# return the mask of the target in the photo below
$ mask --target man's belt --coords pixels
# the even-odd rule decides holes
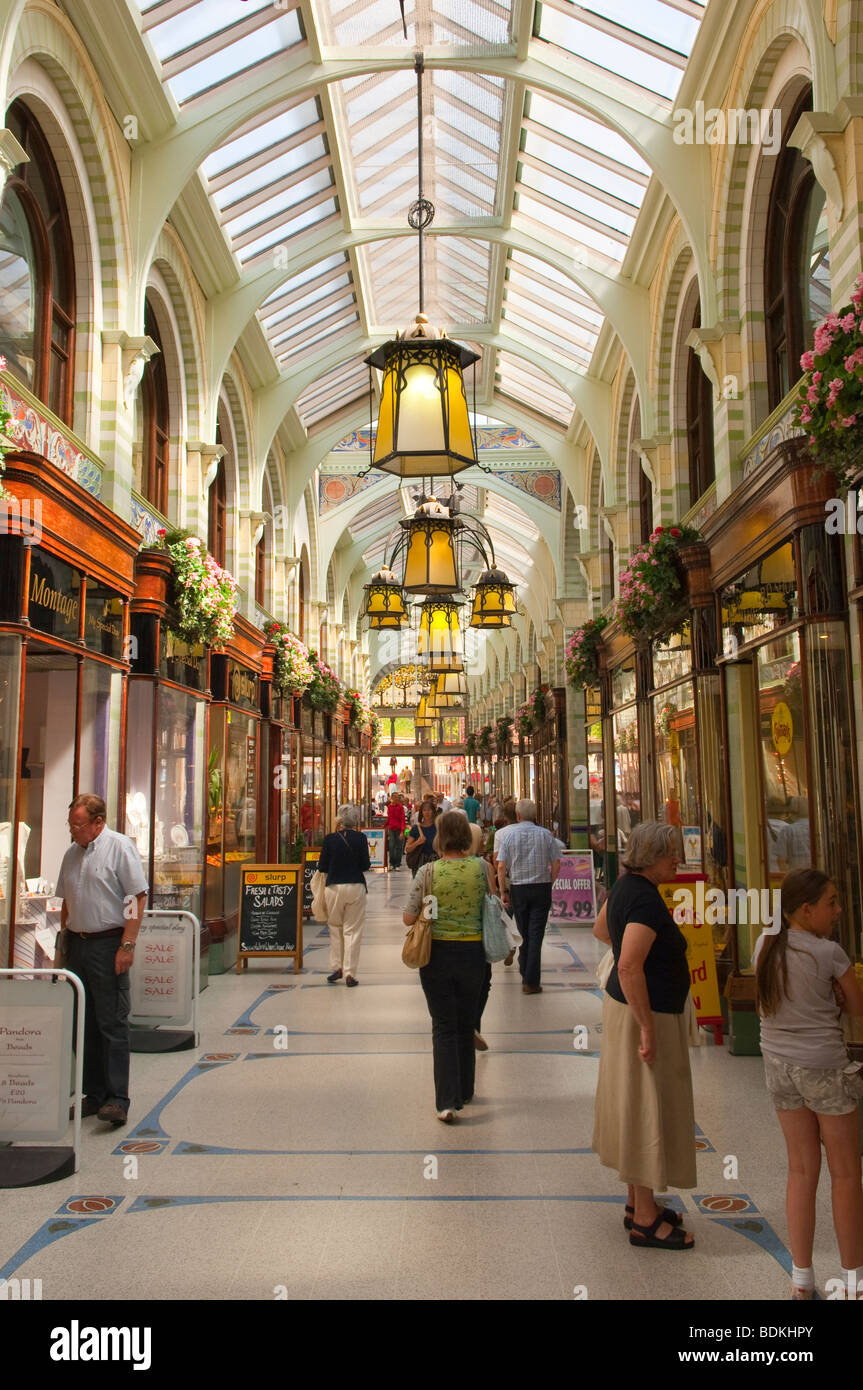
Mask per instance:
[[[80,940],[89,941],[110,938],[119,938],[123,936],[125,932],[125,927],[120,926],[97,932],[77,932],[70,928],[66,928]]]

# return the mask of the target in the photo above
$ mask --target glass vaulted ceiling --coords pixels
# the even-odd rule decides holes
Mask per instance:
[[[476,326],[507,336],[509,347],[484,349],[483,384],[565,428],[572,416],[572,400],[556,378],[588,371],[604,317],[598,307],[561,266],[560,255],[614,275],[621,267],[651,172],[627,141],[589,114],[590,94],[599,83],[635,111],[651,110],[660,120],[671,109],[705,7],[697,0],[548,0],[533,7],[532,54],[541,61],[546,49],[559,70],[585,83],[585,107],[482,70],[484,56],[514,58],[528,0],[405,0],[406,41],[397,0],[321,0],[317,7],[273,0],[140,0],[141,27],[153,61],[182,114],[217,96],[223,107],[280,74],[287,56],[322,53],[321,85],[241,123],[204,161],[201,171],[223,231],[240,267],[255,273],[284,248],[285,275],[257,312],[280,370],[303,373],[320,358],[321,374],[303,391],[296,409],[305,428],[317,429],[368,399],[361,337],[406,326],[418,310],[416,238],[405,234],[407,208],[416,196],[415,49],[426,49],[424,88],[425,191],[437,207],[433,234],[426,239],[427,310],[434,324],[467,331]],[[405,68],[376,70],[327,84],[326,59],[364,56],[404,56]],[[489,244],[482,231],[508,222],[535,241],[537,255]],[[351,250],[338,248],[339,233],[352,229],[380,233]],[[436,52],[460,59],[458,69],[435,67]],[[292,272],[293,249],[302,245],[304,270]],[[307,249],[327,240],[315,264]],[[543,257],[557,252],[557,268]]]

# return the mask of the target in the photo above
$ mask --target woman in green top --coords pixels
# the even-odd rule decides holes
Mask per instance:
[[[437,901],[437,917],[432,924],[431,959],[418,973],[432,1020],[434,1071],[437,1115],[444,1123],[452,1123],[456,1113],[473,1097],[475,1065],[474,1030],[477,1006],[484,979],[486,962],[482,941],[482,908],[486,893],[495,891],[488,864],[472,855],[470,825],[462,812],[445,812],[438,819],[437,846],[440,859],[420,870],[411,887],[403,917],[405,925],[412,926],[420,914],[424,897],[433,894]]]

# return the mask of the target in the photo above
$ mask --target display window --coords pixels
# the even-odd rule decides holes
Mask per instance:
[[[677,827],[681,830],[680,852],[682,861],[687,868],[702,868],[702,836],[699,791],[694,682],[687,681],[654,696],[652,700],[656,786],[657,819]],[[683,836],[683,827],[687,827],[687,836]]]

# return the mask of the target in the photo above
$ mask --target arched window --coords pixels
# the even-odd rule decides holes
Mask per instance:
[[[689,478],[689,493],[690,505],[694,505],[715,479],[713,388],[702,366],[697,352],[689,347],[686,370],[686,420]],[[700,297],[695,305],[691,328],[699,328],[701,324]]]
[[[301,641],[305,642],[306,618],[306,584],[305,569],[303,561],[301,560],[298,575],[298,635]]]
[[[55,163],[43,133],[27,107],[19,100],[9,108],[5,124],[30,157],[7,182],[0,212],[0,352],[6,356],[9,369],[61,420],[71,425],[75,323],[75,280],[71,233],[65,199]]]
[[[768,210],[765,249],[765,327],[769,408],[775,410],[801,376],[800,357],[812,344],[815,323],[830,309],[830,274],[827,240],[825,193],[816,180],[811,163],[786,141],[803,113],[812,109],[812,88],[805,89],[783,123],[784,139],[773,177]]]
[[[219,461],[217,473],[210,487],[208,506],[208,550],[218,564],[224,567],[226,551],[227,488],[224,455]],[[217,423],[216,443],[221,444],[221,427]]]
[[[141,384],[142,436],[142,462],[141,485],[143,494],[163,515],[167,515],[168,500],[170,426],[167,374],[158,325],[149,300],[145,304],[144,332],[159,346],[159,352],[147,363]]]
[[[263,609],[266,605],[267,545],[267,532],[266,526],[255,548],[255,603]]]

